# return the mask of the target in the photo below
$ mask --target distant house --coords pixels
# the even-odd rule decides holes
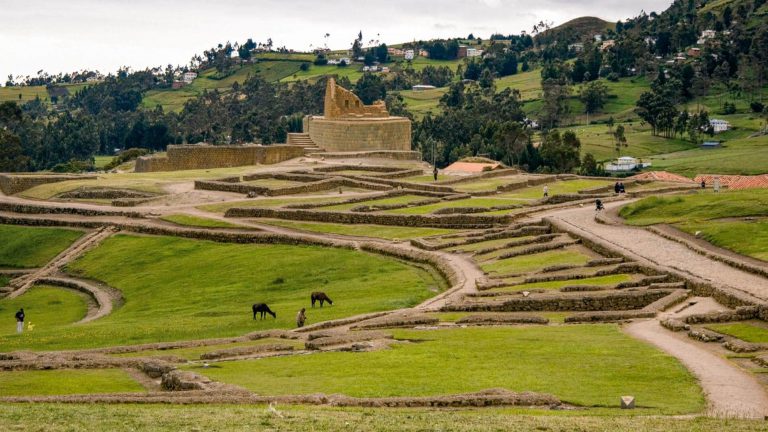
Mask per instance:
[[[414,50],[412,49],[407,49],[409,50],[405,50],[404,55],[405,60],[413,60],[414,58]]]
[[[645,37],[644,40],[647,45],[651,45],[656,44],[657,40],[657,38],[648,36],[649,37]]]
[[[464,58],[468,56],[467,51],[468,51],[468,47],[465,45],[460,45],[458,48],[457,58]]]
[[[686,54],[691,57],[699,57],[701,54],[701,50],[700,48],[692,47],[687,50]]]
[[[188,83],[184,81],[173,81],[172,86],[173,89],[177,89],[185,87]]]
[[[466,51],[466,57],[475,57],[482,56],[483,52],[484,51],[479,49],[473,48],[467,48]]]
[[[717,33],[715,30],[703,30],[696,44],[700,45],[704,44],[709,40],[715,38]]]
[[[602,35],[598,34],[597,34],[595,35],[594,36],[594,41],[597,42],[602,42]]]
[[[389,67],[380,67],[379,70],[380,72],[385,73],[389,73],[390,71]]]
[[[569,45],[568,44],[568,49],[576,53],[580,53],[583,52],[584,48],[584,44],[582,43],[574,43]]]
[[[719,141],[706,141],[702,143],[700,147],[703,149],[711,149],[720,148],[721,146],[721,142]]]
[[[720,119],[710,119],[710,125],[713,129],[715,133],[719,133],[724,132],[729,130],[731,125],[728,121]]]
[[[613,162],[606,165],[605,170],[609,172],[625,172],[645,168],[651,166],[651,163],[645,163],[633,157],[626,156],[619,158]]]
[[[339,65],[341,61],[336,59],[331,59],[327,60],[327,65]]]
[[[192,71],[188,72],[185,72],[182,76],[182,81],[188,84],[193,82],[192,81],[197,78],[198,74],[195,72],[190,72]]]
[[[600,46],[600,50],[603,51],[607,50],[615,46],[615,40],[611,39],[603,42],[602,43]]]
[[[418,55],[422,57],[429,57],[429,55],[427,51],[422,49],[420,51],[419,49]]]
[[[436,89],[436,87],[431,85],[418,84],[420,85],[416,85],[412,86],[412,90],[415,91],[420,91],[431,90]]]

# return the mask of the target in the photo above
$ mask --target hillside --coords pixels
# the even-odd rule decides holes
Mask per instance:
[[[602,34],[609,30],[615,30],[617,24],[609,22],[597,17],[586,16],[573,19],[543,32],[537,35],[535,39],[542,41],[553,39],[563,36],[575,42],[592,38],[595,35]]]

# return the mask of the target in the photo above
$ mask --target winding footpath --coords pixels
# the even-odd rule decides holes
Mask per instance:
[[[577,236],[602,243],[622,254],[640,262],[648,262],[657,266],[677,271],[692,279],[699,279],[746,293],[762,300],[768,299],[768,279],[735,268],[697,253],[682,244],[665,238],[644,229],[619,224],[611,225],[601,224],[595,221],[595,209],[578,207],[558,210],[540,214],[546,219]],[[685,336],[673,333],[661,327],[657,319],[634,322],[623,327],[627,334],[651,344],[676,358],[696,376],[707,398],[709,415],[717,417],[761,419],[768,415],[768,393],[751,373],[741,369],[726,359]],[[606,205],[609,210],[623,205],[627,202],[614,202]]]
[[[656,266],[667,268],[694,280],[701,280],[747,294],[761,300],[768,301],[768,279],[733,267],[697,253],[680,243],[670,240],[644,229],[623,225],[612,225],[600,224],[595,221],[595,212],[592,207],[560,209],[540,215],[550,221],[580,237],[602,241],[617,251],[641,262],[648,262]],[[627,204],[620,201],[606,204],[607,210]]]

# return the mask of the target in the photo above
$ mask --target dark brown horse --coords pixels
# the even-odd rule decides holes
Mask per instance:
[[[317,300],[318,301],[320,302],[320,307],[323,307],[324,302],[328,302],[331,306],[334,302],[323,292],[312,292],[311,295],[311,301],[312,307],[314,307]]]
[[[252,305],[253,314],[253,318],[255,321],[257,313],[260,314],[261,319],[264,319],[266,314],[269,314],[276,318],[276,314],[269,308],[267,304],[263,303],[257,303]]]

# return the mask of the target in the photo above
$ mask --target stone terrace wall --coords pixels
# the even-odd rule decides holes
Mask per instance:
[[[0,190],[7,195],[12,195],[42,184],[52,183],[73,180],[95,180],[98,176],[86,175],[26,175],[4,174],[0,174]]]
[[[302,146],[286,145],[272,145],[268,146],[254,145],[231,146],[195,145],[169,145],[166,157],[155,157],[149,156],[137,158],[135,172],[151,172],[231,167],[261,164],[273,164],[301,156],[305,153]]]
[[[315,211],[310,210],[294,209],[244,208],[231,208],[225,213],[225,217],[255,218],[259,217],[321,222],[355,224],[397,225],[402,226],[422,227],[482,228],[509,223],[510,218],[506,216],[474,215],[453,215],[437,216],[415,215],[385,214],[345,212]]]
[[[320,117],[311,117],[307,123],[309,127],[308,133],[313,142],[323,149],[330,152],[353,152],[382,150],[399,151],[411,151],[411,122],[407,118],[395,117],[376,119],[337,119],[331,120]]]

